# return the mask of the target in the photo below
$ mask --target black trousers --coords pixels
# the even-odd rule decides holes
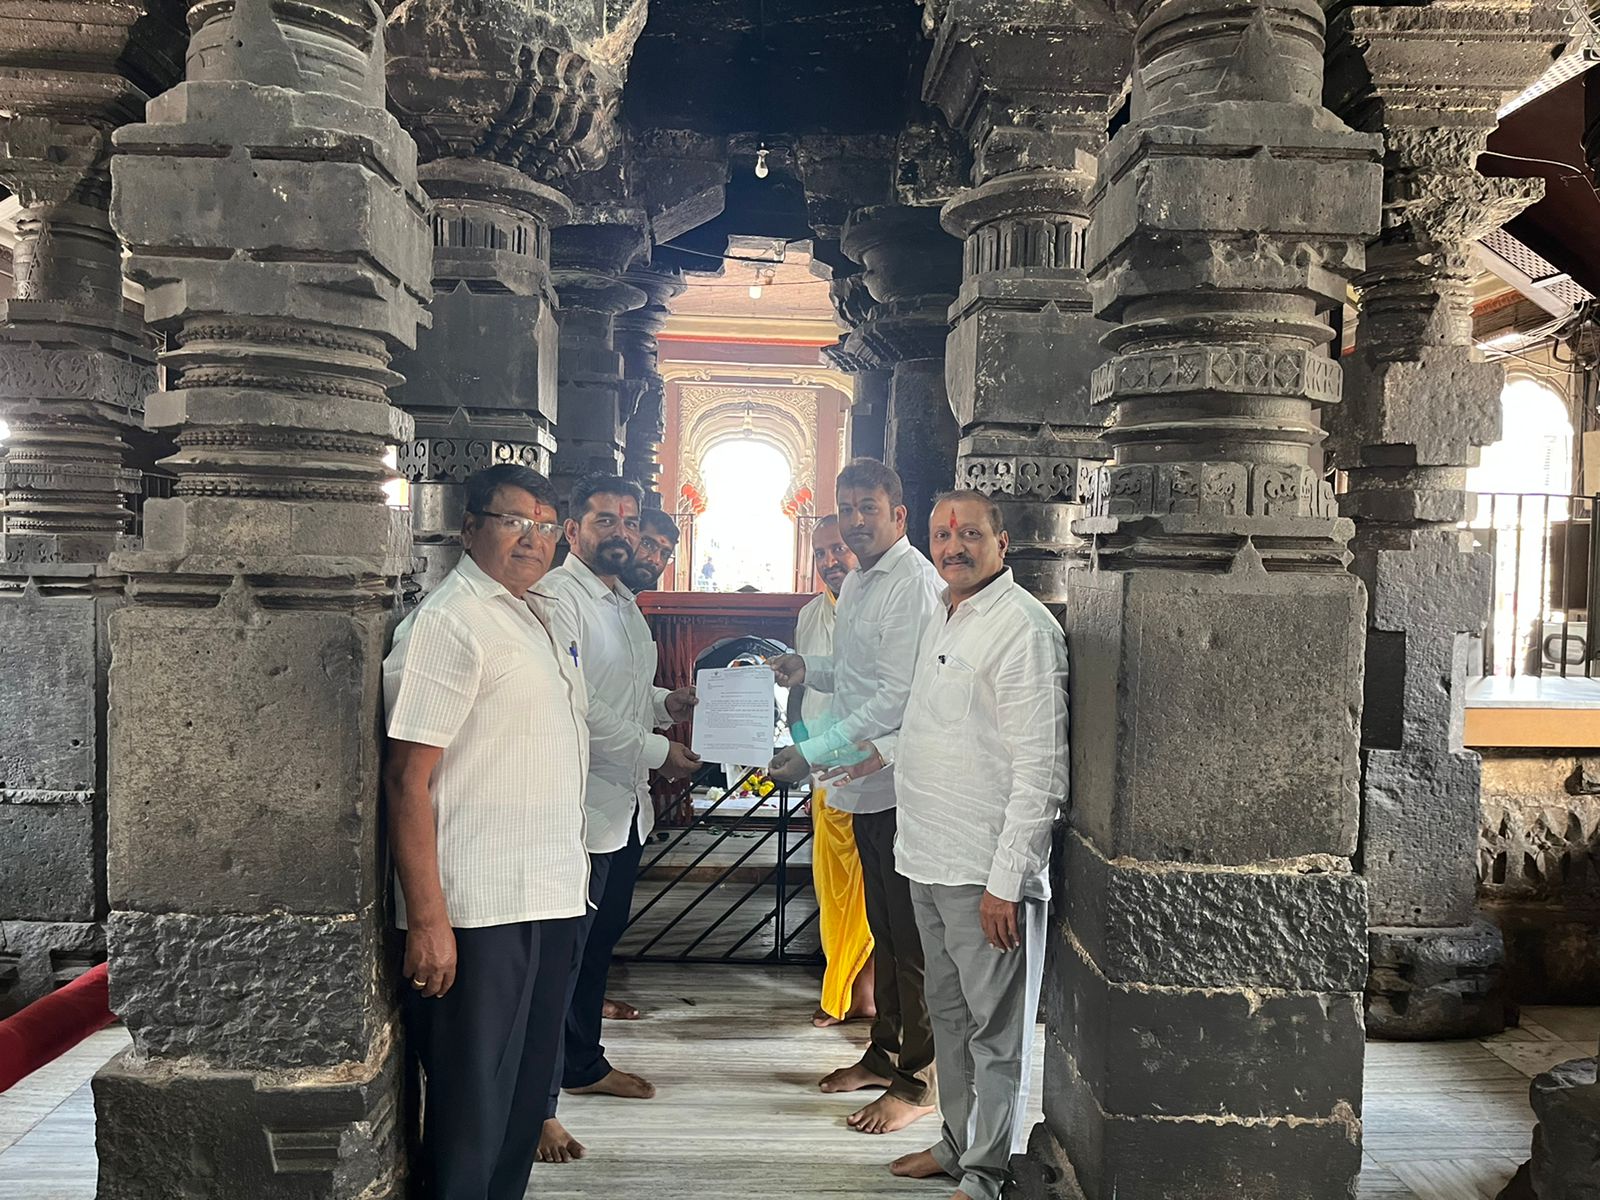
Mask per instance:
[[[443,997],[425,999],[405,982],[402,1007],[409,1044],[420,1060],[426,1082],[420,1169],[421,1194],[428,1200],[523,1200],[537,1150],[549,1081],[559,1053],[564,998],[568,992],[573,947],[583,918],[572,918],[455,930],[458,964],[455,983]]]
[[[560,1086],[571,1088],[587,1087],[602,1080],[612,1069],[602,1045],[602,1010],[613,953],[629,919],[642,852],[636,823],[631,827],[628,843],[617,851],[591,855],[591,899],[594,905],[579,936],[563,1038],[563,1066]],[[554,1114],[557,1089],[553,1087],[548,1112]]]

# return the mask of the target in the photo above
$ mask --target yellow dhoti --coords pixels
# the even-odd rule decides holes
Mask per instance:
[[[815,788],[811,798],[814,888],[818,900],[820,939],[826,962],[820,1007],[835,1019],[843,1019],[851,1007],[852,987],[873,954],[874,942],[867,923],[862,869],[854,838],[852,815],[827,805],[825,789]]]

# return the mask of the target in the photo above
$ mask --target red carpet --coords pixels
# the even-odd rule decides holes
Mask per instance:
[[[42,998],[0,1023],[0,1094],[28,1075],[58,1057],[89,1036],[112,1023],[116,1018],[109,1008],[108,968],[102,963],[60,989]]]

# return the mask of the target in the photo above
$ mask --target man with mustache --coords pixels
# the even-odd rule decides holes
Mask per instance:
[[[419,1057],[426,1079],[426,1112],[418,1173],[425,1194],[434,1200],[507,1200],[524,1195],[535,1156],[548,1083],[560,1060],[562,1018],[586,896],[583,787],[588,765],[585,685],[559,638],[531,611],[524,597],[548,569],[560,531],[555,490],[544,477],[522,466],[500,463],[466,479],[461,560],[398,629],[383,668],[387,724],[384,773],[389,842],[397,871],[396,924],[406,932],[402,1008],[409,1050]]]
[[[819,906],[819,933],[826,964],[820,1004],[812,1019],[818,1028],[875,1016],[873,942],[866,916],[861,860],[855,846],[851,814],[829,804],[825,787],[815,786],[809,799],[813,833],[813,883]],[[796,649],[802,657],[832,655],[837,597],[846,576],[860,564],[841,536],[838,517],[830,514],[817,521],[812,530],[813,559],[825,590],[802,608],[797,617]],[[799,685],[789,692],[789,724],[795,738],[800,741],[824,727],[831,704],[829,695]]]
[[[642,511],[639,539],[631,560],[620,576],[621,581],[634,595],[655,589],[662,575],[675,556],[680,534],[679,527],[670,514],[658,509],[647,508]]]
[[[844,580],[838,603],[833,656],[782,655],[772,663],[779,685],[803,684],[834,695],[827,726],[775,756],[768,770],[779,780],[798,781],[813,767],[836,765],[861,742],[898,730],[904,712],[921,631],[938,610],[938,577],[930,563],[906,539],[906,511],[899,475],[879,461],[858,457],[841,472],[836,483],[837,512],[845,540],[861,565]],[[923,990],[923,956],[907,881],[894,870],[895,782],[889,770],[833,789],[829,804],[852,815],[853,833],[863,869],[866,909],[875,947],[875,1015],[870,1046],[859,1062],[832,1072],[819,1083],[825,1093],[882,1087],[885,1093],[848,1117],[849,1127],[864,1133],[891,1133],[932,1112],[935,1093],[933,1037]]]
[[[655,1087],[641,1076],[615,1069],[607,1060],[601,1040],[602,1012],[611,957],[628,920],[643,843],[655,824],[647,777],[653,768],[675,778],[689,777],[701,763],[688,749],[653,730],[688,718],[695,702],[693,686],[670,693],[654,686],[658,652],[632,592],[618,578],[631,564],[641,536],[642,491],[636,484],[614,476],[591,476],[574,487],[564,531],[571,551],[564,563],[541,579],[530,600],[565,640],[561,650],[580,666],[587,682],[590,765],[585,789],[586,843],[591,860],[590,911],[582,934],[566,1019],[562,1070],[552,1082],[539,1151],[540,1161],[567,1162],[586,1153],[555,1116],[559,1090],[649,1100]]]
[[[926,960],[926,989],[938,1054],[943,1132],[937,1145],[894,1161],[894,1174],[920,1178],[948,1175],[960,1185],[951,1200],[998,1200],[1009,1178],[1009,1158],[1025,1149],[1027,1097],[1044,955],[1052,829],[1067,796],[1067,649],[1061,628],[1046,608],[1017,583],[1004,563],[1008,540],[999,506],[979,492],[957,491],[938,496],[930,521],[930,550],[945,585],[944,612],[924,633],[903,725],[898,733],[873,740],[872,755],[849,772],[860,777],[891,762],[896,765],[899,826],[895,860],[910,884]]]

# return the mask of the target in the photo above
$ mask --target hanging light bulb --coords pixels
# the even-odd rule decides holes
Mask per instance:
[[[759,282],[751,285],[748,289],[748,294],[751,299],[760,299],[763,293],[763,287]]]
[[[767,162],[769,151],[763,144],[759,147],[753,175],[759,179],[766,179],[771,172]]]

